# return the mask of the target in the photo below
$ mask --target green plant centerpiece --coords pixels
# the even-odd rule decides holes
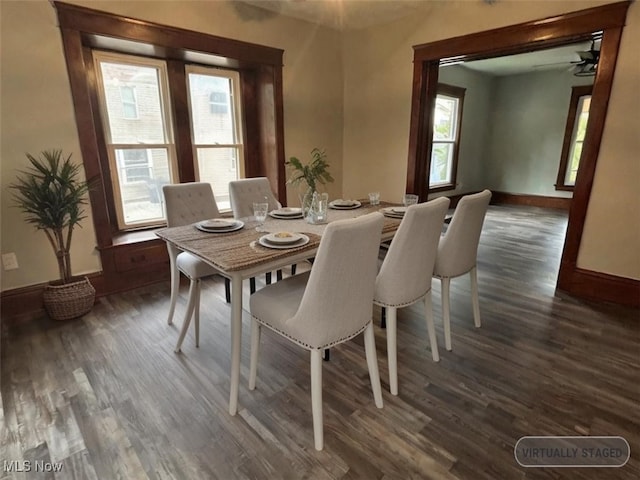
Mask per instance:
[[[86,195],[89,189],[89,183],[79,178],[80,166],[71,162],[71,155],[64,157],[61,150],[45,150],[38,158],[26,153],[30,166],[27,170],[21,171],[15,182],[9,186],[13,191],[14,204],[24,213],[26,221],[45,233],[57,259],[60,279],[52,282],[46,287],[43,296],[44,306],[51,317],[57,320],[64,320],[81,316],[92,308],[95,298],[95,290],[86,277],[73,277],[72,273],[70,251],[74,228],[85,218],[83,206],[87,204]]]
[[[287,183],[298,187],[303,186],[299,193],[301,205],[305,219],[310,208],[314,193],[318,191],[318,186],[335,181],[328,170],[329,164],[326,159],[326,152],[315,147],[311,152],[311,161],[305,165],[296,157],[292,157],[284,163],[291,169],[291,174]]]

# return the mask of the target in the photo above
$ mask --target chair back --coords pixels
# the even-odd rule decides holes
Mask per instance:
[[[454,212],[452,220],[448,227],[445,235],[440,241],[433,275],[440,277],[454,277],[462,275],[468,272],[476,265],[477,251],[485,215],[491,198],[491,193],[488,189],[478,193],[464,196],[459,202]]]
[[[168,227],[183,226],[199,221],[219,217],[220,215],[210,183],[198,182],[190,182],[192,183],[172,184],[168,184],[162,186],[165,202],[165,210]]]
[[[311,348],[319,348],[347,339],[363,330],[372,321],[373,297],[377,267],[377,259],[384,216],[377,212],[352,219],[334,221],[327,226],[322,238],[298,311],[289,321],[299,338],[306,338]]]
[[[412,304],[424,296],[431,288],[431,282],[438,245],[446,213],[450,202],[448,198],[442,197],[425,203],[413,205],[408,208],[402,221],[391,243],[376,279],[375,302],[383,305],[399,307]]]
[[[281,205],[276,198],[271,189],[269,181],[266,177],[257,177],[251,178],[241,179],[229,182],[229,193],[231,206],[235,219],[253,216],[253,202],[264,202],[266,200],[269,204],[269,211],[281,208]]]

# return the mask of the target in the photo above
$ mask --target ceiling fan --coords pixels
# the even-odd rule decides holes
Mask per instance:
[[[547,64],[537,65],[534,67],[543,67],[555,65],[567,64],[567,63],[571,65],[571,70],[575,76],[593,76],[596,74],[600,53],[599,44],[602,37],[602,32],[597,32],[592,36],[590,48],[588,50],[578,51],[574,52],[578,55],[579,60],[575,61],[567,61]]]
[[[571,62],[575,64],[574,70],[574,76],[592,76],[596,74],[597,67],[599,60],[600,50],[595,48],[596,39],[593,37],[591,47],[589,50],[577,52],[580,58],[580,62]]]

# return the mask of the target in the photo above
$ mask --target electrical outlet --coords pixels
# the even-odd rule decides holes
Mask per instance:
[[[17,257],[15,253],[5,253],[7,254],[2,254],[2,262],[4,270],[14,270],[19,268]]]

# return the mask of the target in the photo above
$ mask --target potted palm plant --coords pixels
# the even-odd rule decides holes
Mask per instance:
[[[299,193],[304,216],[306,217],[307,212],[310,208],[314,193],[318,191],[319,185],[335,181],[328,170],[329,164],[326,159],[326,152],[315,147],[311,152],[311,161],[307,164],[303,164],[297,157],[292,157],[284,163],[291,168],[292,172],[290,177],[287,182],[295,186],[303,184],[303,189]]]
[[[90,185],[79,178],[80,166],[71,162],[71,155],[64,158],[61,150],[48,150],[42,152],[39,158],[26,154],[31,166],[26,170],[21,172],[11,187],[15,204],[25,215],[26,221],[45,233],[57,259],[60,278],[48,284],[43,294],[43,302],[46,310],[50,317],[56,320],[65,320],[81,316],[91,310],[95,299],[95,289],[86,277],[74,277],[72,273],[70,251],[72,236],[75,227],[85,218],[83,206],[87,203],[86,195]]]

